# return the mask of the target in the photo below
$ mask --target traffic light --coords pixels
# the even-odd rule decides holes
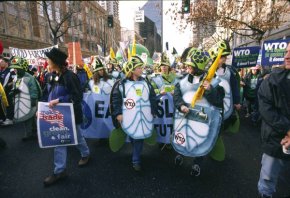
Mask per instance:
[[[113,15],[108,15],[107,21],[108,23],[108,27],[111,28],[113,27]]]
[[[182,0],[182,13],[190,13],[190,0]]]

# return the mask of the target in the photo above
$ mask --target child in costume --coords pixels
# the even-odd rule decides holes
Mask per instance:
[[[112,92],[112,96],[111,100],[113,109],[112,112],[112,117],[115,127],[117,128],[121,126],[123,131],[128,135],[133,147],[132,161],[133,167],[135,171],[141,171],[141,160],[140,156],[143,148],[144,139],[149,137],[152,135],[153,125],[153,118],[156,113],[155,112],[157,108],[156,100],[156,96],[153,88],[150,83],[146,81],[142,76],[141,78],[144,63],[140,57],[136,56],[132,56],[126,64],[124,70],[126,74],[126,78],[116,82],[116,86],[114,85]]]

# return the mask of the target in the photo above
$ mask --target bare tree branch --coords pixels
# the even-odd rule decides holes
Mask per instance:
[[[216,28],[228,30],[245,37],[251,38],[260,42],[266,32],[277,28],[285,22],[284,16],[290,15],[290,8],[289,4],[286,0],[282,1],[256,0],[245,0],[241,1],[233,0],[227,0],[223,1],[217,6],[216,1],[209,0],[205,1],[199,0],[195,0],[191,7],[191,12],[188,14],[183,14],[177,4],[172,4],[172,7],[168,9],[165,13],[169,15],[174,24],[178,24],[178,29],[180,30],[184,29],[189,25],[191,26],[194,32],[205,35]],[[201,26],[201,30],[195,29]],[[210,39],[210,35],[206,37]]]
[[[57,44],[59,38],[69,31],[69,29],[81,25],[81,23],[72,25],[70,23],[74,15],[78,14],[80,9],[80,2],[77,2],[71,1],[69,6],[66,7],[66,12],[63,12],[59,11],[58,16],[59,16],[56,20],[56,9],[52,9],[51,12],[51,17],[49,11],[49,6],[53,5],[47,1],[42,1],[38,3],[43,9],[44,15],[47,21],[49,28],[50,29],[53,36],[53,44]],[[67,21],[68,25],[66,23]]]

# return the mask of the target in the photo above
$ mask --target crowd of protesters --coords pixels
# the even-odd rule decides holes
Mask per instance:
[[[83,65],[76,65],[75,72],[70,70],[66,61],[67,54],[55,48],[46,53],[47,59],[43,67],[31,67],[26,60],[18,57],[7,58],[0,56],[0,84],[6,94],[1,93],[1,100],[0,123],[2,127],[11,125],[15,123],[15,117],[23,123],[25,131],[22,141],[37,140],[36,123],[37,101],[47,101],[51,107],[64,102],[73,102],[74,106],[78,143],[77,147],[80,151],[81,157],[78,166],[85,166],[89,161],[91,155],[85,139],[78,129],[82,119],[82,109],[81,104],[83,93],[89,91],[97,93],[112,94],[114,111],[112,115],[115,124],[120,126],[124,118],[124,109],[122,105],[122,86],[124,89],[126,83],[139,83],[149,90],[148,96],[150,99],[151,111],[153,118],[156,113],[155,94],[164,94],[169,91],[174,97],[176,110],[186,114],[190,110],[183,98],[181,90],[184,82],[179,80],[188,78],[187,82],[199,84],[202,77],[206,70],[205,65],[199,65],[197,60],[190,56],[183,62],[178,63],[172,68],[167,59],[162,59],[160,64],[155,67],[147,67],[147,71],[143,69],[145,65],[142,59],[137,56],[132,58],[122,66],[116,59],[110,58],[107,64],[99,58],[95,58],[89,65],[93,75],[90,79]],[[290,43],[286,50],[284,68],[266,69],[259,65],[244,70],[239,74],[237,70],[225,64],[226,58],[230,51],[222,55],[216,75],[228,80],[231,89],[234,111],[223,123],[227,124],[227,120],[233,121],[241,110],[245,110],[245,117],[250,119],[255,126],[261,126],[263,154],[261,162],[262,166],[258,183],[259,197],[270,197],[274,194],[279,176],[282,169],[289,165],[290,155],[283,152],[282,145],[286,151],[290,146],[290,97],[289,93],[290,87]],[[44,183],[47,187],[67,177],[66,168],[67,146],[54,148],[54,169],[53,174],[45,178]],[[19,88],[22,82],[28,87],[28,92],[23,94],[29,94],[30,98],[29,111],[29,118],[22,122],[22,118],[15,109],[16,101],[15,96],[24,92]],[[132,162],[134,170],[141,171],[141,161],[140,157],[143,146],[143,139],[138,139],[129,138],[133,146]],[[220,86],[214,87],[204,80],[203,84],[207,95],[215,93],[212,97],[222,99],[226,94]],[[0,147],[5,148],[6,143],[0,136]],[[161,84],[159,84],[155,75],[159,75]],[[114,82],[118,84],[111,93]],[[4,94],[8,105],[4,105]],[[152,80],[152,84],[148,83],[148,78]]]

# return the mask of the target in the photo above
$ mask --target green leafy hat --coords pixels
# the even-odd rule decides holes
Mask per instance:
[[[166,53],[164,51],[161,56],[161,61],[160,66],[166,66],[170,67],[171,65],[168,57]]]
[[[222,56],[226,56],[231,54],[231,51],[229,43],[227,40],[222,40],[220,41],[213,46],[208,50],[209,53],[211,58],[213,59],[217,57],[219,49],[223,48],[224,49],[222,53]]]
[[[104,69],[104,67],[101,60],[97,57],[95,57],[93,63],[92,64],[93,72],[96,72],[102,69]]]
[[[193,48],[191,48],[189,52],[185,62],[183,63],[185,64],[199,69],[203,71],[205,70],[205,68],[209,62],[210,61],[210,57],[208,53],[205,51],[199,49]]]
[[[15,56],[17,57],[15,57],[11,60],[11,64],[9,68],[17,69],[21,69],[25,71],[28,71],[29,64],[27,60],[23,58],[19,57]]]
[[[123,70],[125,73],[127,77],[129,74],[130,73],[136,68],[141,66],[142,68],[144,65],[144,63],[140,57],[136,56],[132,56],[130,60],[123,65]]]
[[[117,59],[115,58],[110,58],[108,63],[114,65],[118,65],[119,64]]]

